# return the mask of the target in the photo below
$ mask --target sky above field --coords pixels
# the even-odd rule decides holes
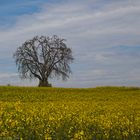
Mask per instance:
[[[67,44],[73,51],[73,55],[75,59],[74,63],[71,66],[73,73],[67,81],[63,81],[60,79],[54,79],[50,81],[54,86],[61,87],[88,87],[116,85],[119,86],[140,86],[140,0],[21,0],[0,0],[0,85],[5,85],[9,84],[14,85],[30,86],[39,84],[37,80],[29,81],[31,80],[20,80],[16,66],[13,58],[13,54],[20,45],[25,41],[32,38],[37,35],[43,35],[48,36],[57,35],[60,37],[67,39]]]

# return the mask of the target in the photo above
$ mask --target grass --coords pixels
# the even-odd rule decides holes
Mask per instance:
[[[134,87],[102,87],[83,89],[50,88],[26,87],[6,87],[2,86],[4,87],[0,87],[0,139],[9,139],[13,140],[18,139],[28,140],[33,139],[41,140],[45,139],[52,140],[92,140],[96,139],[103,140],[122,140],[120,139],[127,140],[129,139],[134,140],[140,140],[140,88]]]

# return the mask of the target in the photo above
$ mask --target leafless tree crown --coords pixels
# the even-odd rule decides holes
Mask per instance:
[[[72,62],[73,62],[72,50],[70,48],[69,49],[65,43],[65,39],[62,39],[55,35],[52,37],[47,37],[43,36],[39,37],[37,36],[30,40],[29,40],[22,44],[23,45],[19,47],[14,54],[14,58],[15,58],[21,78],[28,78],[32,79],[33,78],[37,78],[41,81],[45,81],[48,82],[48,78],[59,77],[61,76],[63,80],[67,79],[68,78],[71,71],[69,64]]]

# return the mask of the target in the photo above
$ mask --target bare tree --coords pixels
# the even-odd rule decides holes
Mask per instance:
[[[64,80],[68,78],[71,71],[69,64],[72,62],[73,62],[72,50],[70,48],[69,49],[65,43],[65,39],[62,39],[55,35],[51,37],[47,37],[43,36],[39,37],[37,36],[30,40],[29,40],[22,44],[23,45],[19,47],[14,54],[15,62],[16,60],[16,65],[18,66],[18,70],[21,78],[28,78],[32,79],[35,78],[39,79],[39,86],[50,86],[49,82],[48,84],[48,80],[49,78],[58,77],[62,77],[63,81]]]

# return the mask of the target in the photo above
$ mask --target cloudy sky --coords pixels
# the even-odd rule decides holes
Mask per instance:
[[[25,41],[37,35],[51,36],[55,34],[63,38],[67,39],[67,43],[68,47],[72,48],[75,61],[71,66],[73,73],[68,81],[63,81],[56,79],[51,80],[52,84],[57,87],[84,87],[107,86],[140,86],[140,0],[21,0],[23,1],[15,0],[0,0],[0,85],[5,85],[9,84],[14,85],[31,86],[37,85],[39,81],[20,80],[16,66],[13,58],[13,54],[20,45]]]

